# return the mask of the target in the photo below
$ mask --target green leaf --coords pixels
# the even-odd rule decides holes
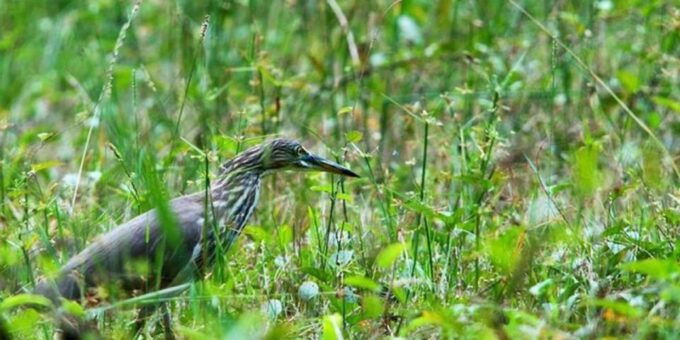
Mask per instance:
[[[680,113],[680,102],[672,100],[673,99],[668,98],[660,97],[657,96],[652,98],[652,100],[655,104],[659,105],[676,112],[676,113]]]
[[[27,294],[18,294],[7,298],[0,302],[0,310],[5,311],[16,307],[28,305],[35,305],[47,307],[51,307],[52,305],[51,301],[45,297],[41,295]]]
[[[669,279],[680,272],[680,264],[676,261],[665,259],[655,259],[651,258],[635,262],[623,264],[621,269],[628,271],[644,274],[654,279],[663,280]]]
[[[680,303],[680,286],[677,286],[673,285],[663,290],[660,295],[661,299],[665,301],[671,302]]]
[[[381,250],[376,259],[376,264],[383,268],[387,268],[391,266],[402,253],[406,249],[406,245],[402,243],[394,243]]]
[[[344,338],[342,332],[342,316],[336,312],[335,314],[329,315],[324,316],[322,323],[323,327],[322,340],[341,340]]]
[[[486,243],[486,250],[488,253],[492,264],[506,274],[510,274],[514,268],[516,262],[520,254],[521,250],[520,243],[524,237],[524,228],[516,227],[507,230],[497,238],[490,238]]]
[[[37,163],[31,165],[31,170],[34,172],[39,172],[39,171],[51,168],[62,165],[64,163],[54,160],[50,161],[48,161]]]
[[[364,315],[364,317],[370,319],[377,318],[381,317],[384,311],[384,304],[383,300],[379,297],[375,295],[365,295],[362,300],[362,304]]]
[[[244,233],[248,235],[252,238],[257,242],[267,241],[270,240],[270,233],[268,232],[263,228],[259,226],[247,226],[244,231]]]
[[[327,193],[332,194],[332,187],[329,185],[324,185],[320,186],[314,186],[310,187],[310,190],[319,192],[323,192]]]
[[[404,332],[408,334],[421,327],[435,325],[440,326],[445,324],[445,319],[440,313],[431,311],[424,311],[421,316],[412,320],[406,327]]]
[[[439,27],[448,27],[451,21],[451,17],[450,13],[452,13],[452,0],[440,0],[437,3],[435,14],[436,12],[437,23]]]
[[[345,106],[347,107],[343,107],[336,113],[339,115],[341,115],[352,112],[353,111],[353,107],[351,106]]]
[[[289,225],[282,225],[278,230],[279,242],[281,246],[285,246],[292,242],[293,240],[293,228]]]
[[[213,138],[213,142],[221,154],[227,156],[232,156],[238,151],[239,147],[239,141],[234,138],[224,135],[220,134],[216,134]]]
[[[630,317],[637,317],[641,315],[641,311],[638,309],[623,301],[616,301],[604,299],[599,299],[588,302],[589,305],[597,306],[609,309],[613,311],[618,314]]]
[[[390,294],[396,298],[402,303],[406,303],[407,298],[407,294],[406,290],[402,287],[401,287],[394,286],[390,287]]]
[[[429,218],[433,218],[438,219],[442,221],[447,224],[453,224],[459,220],[459,216],[446,212],[437,211],[429,205],[425,204],[418,199],[412,198],[407,198],[403,205],[408,209],[415,212],[423,214]],[[404,195],[396,194],[401,198],[406,198]]]
[[[663,189],[663,185],[665,184],[664,178],[663,161],[663,153],[656,144],[650,142],[645,145],[642,151],[642,176],[646,185],[656,189]]]
[[[344,193],[338,193],[337,195],[337,199],[344,200],[349,203],[351,203],[353,202],[353,198],[350,194]]]
[[[318,268],[310,267],[302,267],[301,270],[304,273],[312,276],[318,279],[319,281],[324,282],[329,282],[332,276],[323,270]]]
[[[581,196],[591,196],[596,192],[600,185],[601,181],[601,175],[598,166],[598,162],[600,151],[596,145],[587,145],[580,148],[574,153],[573,158],[572,174],[575,186],[576,193]]]
[[[74,316],[81,317],[85,316],[85,311],[83,307],[78,303],[74,301],[68,300],[63,300],[62,302],[62,306],[69,314]]]
[[[363,135],[361,132],[354,130],[346,133],[345,136],[348,142],[355,143],[356,143],[362,140],[363,136]]]
[[[35,338],[37,335],[37,331],[40,329],[38,324],[43,317],[39,312],[34,309],[20,309],[11,315],[7,323],[8,331],[16,334],[15,338]]]
[[[617,72],[617,77],[620,82],[625,90],[629,93],[634,93],[638,91],[640,87],[640,82],[637,76],[629,72],[621,70],[622,71]]]
[[[13,249],[8,245],[0,245],[0,268],[7,266],[12,266],[19,262],[21,258],[18,252],[14,249]]]
[[[44,133],[38,133],[37,135],[41,142],[45,142],[46,141],[57,134],[53,133],[54,132],[46,132]]]
[[[344,284],[358,288],[359,288],[377,292],[381,289],[381,285],[369,278],[362,276],[349,276],[344,279]]]

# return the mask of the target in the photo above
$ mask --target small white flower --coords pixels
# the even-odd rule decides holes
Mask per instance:
[[[377,67],[381,66],[387,63],[387,59],[384,53],[376,53],[372,54],[370,58],[370,62],[372,66]]]
[[[89,127],[95,128],[98,127],[100,122],[98,118],[96,117],[92,117],[87,120],[86,125]]]
[[[262,305],[262,310],[263,314],[266,314],[270,319],[274,319],[278,316],[283,312],[283,306],[281,301],[277,299],[271,299],[267,301]]]
[[[610,11],[614,6],[612,2],[613,1],[605,0],[603,1],[598,1],[595,3],[595,7],[600,10],[604,12]]]
[[[345,301],[346,301],[350,303],[356,303],[358,300],[358,295],[354,293],[354,289],[351,287],[347,287],[347,286],[343,288],[343,294]]]
[[[319,289],[318,285],[314,282],[310,281],[305,281],[299,288],[298,293],[299,297],[303,300],[310,300],[317,296],[319,293]]]
[[[351,237],[351,236],[348,231],[343,231],[341,234],[338,230],[338,232],[334,232],[329,235],[329,242],[327,242],[331,245],[337,245],[339,240],[340,245],[344,245],[348,243]]]
[[[331,264],[339,266],[343,266],[349,263],[351,260],[353,256],[353,251],[349,250],[343,250],[338,252],[331,255]]]
[[[279,268],[283,268],[286,264],[286,258],[280,255],[274,259],[274,264]]]
[[[608,247],[611,251],[612,253],[617,254],[627,248],[626,246],[618,243],[612,242],[607,241],[606,243]]]
[[[99,171],[90,171],[92,172],[88,172],[88,176],[94,183],[98,182],[102,175],[103,174]]]
[[[62,180],[65,185],[71,187],[75,187],[77,180],[78,177],[76,173],[70,173],[63,176]]]
[[[625,142],[622,146],[618,152],[617,157],[620,163],[625,167],[630,167],[636,165],[641,157],[641,153],[639,148],[637,144],[632,142]]]
[[[419,43],[423,40],[420,28],[413,18],[409,16],[403,15],[398,18],[397,23],[401,34],[404,39],[411,42]]]

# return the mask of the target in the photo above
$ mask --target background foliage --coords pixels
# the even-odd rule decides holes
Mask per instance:
[[[502,1],[498,0],[308,1],[26,1],[0,0],[0,300],[0,313],[14,336],[50,338],[53,327],[44,311],[23,307],[38,276],[49,276],[94,237],[171,197],[203,189],[207,173],[242,149],[274,134],[299,139],[311,149],[349,165],[363,178],[349,181],[321,174],[280,174],[267,179],[254,220],[212,275],[169,303],[177,333],[188,338],[258,336],[373,338],[387,335],[422,338],[444,336],[499,338],[622,336],[674,338],[680,331],[680,297],[678,156],[680,152],[680,9],[670,1]],[[108,337],[125,337],[135,312],[115,306],[97,320]],[[151,323],[146,332],[156,335],[159,327]]]

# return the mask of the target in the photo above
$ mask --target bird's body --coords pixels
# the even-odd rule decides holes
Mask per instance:
[[[258,202],[262,176],[273,170],[300,168],[333,172],[349,176],[358,176],[349,170],[310,154],[295,141],[283,139],[276,139],[245,151],[223,165],[217,179],[207,195],[205,191],[176,198],[170,201],[168,205],[174,218],[174,223],[163,223],[156,209],[144,213],[102,235],[64,265],[55,281],[42,281],[35,290],[59,304],[59,297],[78,301],[93,288],[113,285],[127,292],[134,291],[142,292],[164,288],[187,279],[186,273],[196,273],[195,268],[201,272],[213,262],[217,247],[228,248],[246,224]]]
[[[67,262],[60,271],[57,282],[58,291],[46,295],[53,297],[59,296],[74,300],[82,298],[87,289],[103,285],[119,284],[126,291],[147,291],[166,287],[177,279],[177,275],[189,265],[202,270],[206,261],[211,262],[219,238],[222,246],[227,246],[240,232],[253,212],[258,200],[260,187],[261,173],[253,172],[245,172],[236,176],[232,175],[221,178],[207,197],[204,191],[176,198],[170,201],[168,205],[175,219],[175,225],[162,226],[156,208],[142,214],[100,236],[82,251]],[[172,242],[165,234],[169,232],[167,228],[177,228],[180,237]],[[209,248],[205,253],[208,258],[204,258],[203,248],[204,244]],[[207,237],[206,242],[201,242],[204,233]]]

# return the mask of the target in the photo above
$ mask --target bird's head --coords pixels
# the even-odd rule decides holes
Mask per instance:
[[[350,177],[359,177],[356,173],[334,162],[325,159],[308,151],[298,142],[294,140],[280,138],[267,141],[259,145],[253,147],[241,153],[221,166],[221,174],[230,174],[241,173],[245,171],[256,171],[262,173],[281,170],[314,171],[321,171],[328,172]]]
[[[311,171],[320,171],[332,173],[350,177],[360,177],[356,173],[336,163],[309,152],[297,141],[287,139],[274,139],[266,142],[260,146],[261,150],[260,158],[261,164],[264,170],[288,170]]]

